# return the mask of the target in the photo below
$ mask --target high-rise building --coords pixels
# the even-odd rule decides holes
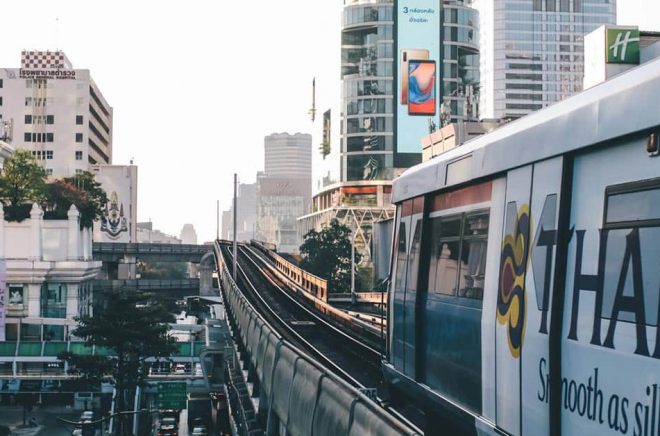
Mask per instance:
[[[362,269],[371,269],[371,246],[372,222],[393,217],[391,201],[391,180],[404,169],[396,167],[394,156],[396,143],[394,74],[396,69],[395,40],[395,13],[393,0],[345,0],[343,9],[341,39],[341,95],[338,114],[328,111],[328,120],[324,114],[322,130],[318,134],[320,144],[340,144],[340,168],[338,182],[331,184],[326,183],[326,173],[316,184],[311,213],[299,219],[299,232],[301,236],[312,229],[319,230],[333,219],[337,219],[354,230],[355,246],[362,256]],[[434,28],[435,46],[441,46],[437,77],[440,82],[436,111],[440,113],[442,103],[446,101],[448,120],[477,120],[477,95],[479,88],[478,14],[468,0],[438,0],[436,11],[441,11],[439,22],[440,29]],[[408,163],[421,162],[421,141],[412,145],[420,148],[417,156]],[[420,44],[426,44],[426,35],[420,35]],[[419,138],[428,133],[425,127],[419,134]]]
[[[265,172],[257,174],[257,200],[256,239],[277,245],[278,251],[292,253],[298,251],[301,242],[297,227],[297,218],[309,212],[311,200],[311,162],[312,158],[311,135],[298,133],[292,135],[287,133],[280,133],[266,136],[264,142],[265,164]]]
[[[480,114],[482,118],[517,118],[561,100],[582,90],[584,70],[584,35],[604,24],[616,23],[616,0],[475,0],[474,5],[480,12],[481,79],[480,96]]]
[[[180,233],[180,238],[183,244],[197,244],[197,235],[193,224],[187,223],[184,224]]]
[[[75,69],[62,51],[22,51],[20,68],[0,68],[0,120],[6,127],[6,141],[15,148],[29,150],[42,163],[48,174],[57,177],[71,176],[90,169],[93,164],[112,164],[112,138],[113,110],[103,96],[87,69]]]
[[[237,191],[237,241],[248,241],[255,238],[257,205],[257,183],[239,183]],[[222,230],[221,235],[222,239],[233,240],[233,205],[227,210],[222,212]]]

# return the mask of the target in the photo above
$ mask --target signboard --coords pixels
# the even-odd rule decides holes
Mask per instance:
[[[442,62],[440,54],[440,2],[436,0],[397,0],[395,4],[395,16],[396,24],[395,43],[397,60],[394,74],[395,90],[395,128],[397,161],[394,166],[406,166],[421,161],[421,137],[428,134],[430,125],[439,125],[440,113],[439,109]]]
[[[639,64],[640,60],[640,33],[638,29],[632,28],[608,27],[606,33],[606,62],[618,64]]]
[[[159,409],[176,409],[178,410],[186,408],[186,401],[187,395],[186,382],[159,382],[157,385],[157,405]]]
[[[0,260],[0,342],[5,341],[6,339],[6,307],[8,299],[6,293],[6,261],[4,258]]]

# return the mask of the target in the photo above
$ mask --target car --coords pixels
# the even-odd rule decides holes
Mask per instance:
[[[174,368],[174,371],[172,371],[176,374],[184,374],[187,372],[186,369],[186,365],[182,363],[177,363]]]
[[[208,434],[208,433],[205,427],[196,427],[198,426],[194,427],[192,432],[192,436],[207,436]]]
[[[160,424],[157,435],[160,436],[178,436],[178,429],[177,420],[171,416],[167,416],[160,419]]]
[[[83,411],[81,415],[79,420],[82,422],[90,421],[94,420],[94,412],[92,411]]]

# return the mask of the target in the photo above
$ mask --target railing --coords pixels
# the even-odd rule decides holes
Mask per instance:
[[[271,259],[275,264],[280,272],[285,275],[291,280],[311,294],[315,297],[325,302],[328,302],[328,288],[327,281],[315,275],[308,272],[294,264],[288,261],[270,249],[268,245],[260,241],[252,240],[251,244],[256,247]]]
[[[278,424],[286,429],[286,433],[294,436],[311,434],[320,435],[353,434],[408,435],[420,434],[390,414],[369,398],[283,339],[255,310],[233,281],[220,252],[220,245],[216,243],[215,252],[221,277],[222,289],[227,307],[232,316],[245,350],[251,350],[249,359],[259,380],[263,395],[267,399],[268,429],[272,429]]]

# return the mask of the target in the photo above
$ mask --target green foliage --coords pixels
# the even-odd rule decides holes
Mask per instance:
[[[141,279],[184,279],[188,278],[187,273],[188,271],[187,262],[149,262],[141,260],[138,264],[138,269]]]
[[[120,290],[104,294],[104,305],[96,310],[93,317],[87,316],[74,318],[79,324],[72,333],[84,340],[86,344],[109,349],[109,356],[102,356],[97,354],[92,356],[76,355],[70,352],[62,353],[59,357],[73,365],[82,376],[91,380],[100,380],[103,376],[111,374],[117,390],[117,410],[122,411],[127,410],[128,405],[125,399],[130,397],[130,392],[143,383],[144,379],[148,374],[147,358],[168,359],[177,349],[175,339],[168,335],[169,327],[166,323],[174,321],[174,317],[160,304],[152,301],[152,295],[145,292]]]
[[[43,201],[45,197],[45,187],[46,173],[29,151],[25,150],[16,150],[12,155],[5,160],[4,165],[0,179],[0,199],[3,203],[5,207],[5,218],[9,221],[21,221],[29,217],[30,205],[25,203],[39,202]]]
[[[76,206],[80,213],[80,228],[91,227],[96,219],[100,218],[109,199],[99,183],[94,179],[94,175],[88,172],[84,172],[73,177],[57,180],[47,185],[47,202],[45,218],[50,219],[66,219],[69,208],[72,204]]]
[[[302,268],[328,281],[328,292],[350,292],[351,274],[351,230],[346,226],[333,219],[330,224],[319,232],[312,230],[305,235],[305,239],[299,250],[303,257],[300,263]],[[356,251],[354,261],[357,266],[361,257]]]

